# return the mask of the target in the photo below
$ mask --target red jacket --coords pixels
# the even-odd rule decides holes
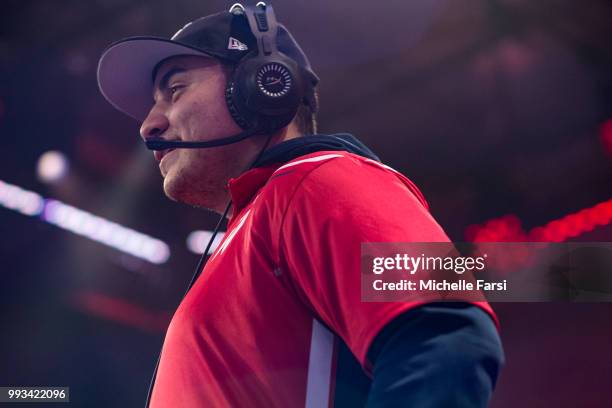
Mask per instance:
[[[417,305],[416,303],[361,302],[360,247],[361,242],[446,242],[449,238],[431,216],[420,192],[406,177],[380,163],[344,151],[321,151],[297,158],[285,164],[252,169],[229,183],[234,209],[225,237],[206,265],[200,277],[178,308],[167,331],[150,407],[272,407],[325,406],[332,398],[335,372],[334,335],[341,338],[364,368],[368,368],[366,354],[374,338],[389,321]],[[477,304],[493,316],[490,306]]]

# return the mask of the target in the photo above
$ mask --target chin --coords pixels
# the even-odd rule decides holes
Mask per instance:
[[[185,180],[178,178],[172,176],[172,173],[168,173],[164,179],[163,187],[165,195],[170,199],[174,201],[197,207],[211,209],[211,205],[207,202],[202,202],[202,196],[194,194],[193,189],[194,186]]]
[[[174,187],[173,183],[171,182],[169,177],[165,177],[163,183],[163,187],[165,195],[170,199],[174,201],[181,201],[178,194]]]
[[[192,187],[183,179],[176,177],[176,174],[171,171],[164,177],[163,186],[164,192],[167,197],[174,201],[181,202],[193,205],[191,197],[190,191]]]

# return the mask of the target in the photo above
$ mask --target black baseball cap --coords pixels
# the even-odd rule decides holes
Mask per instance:
[[[117,109],[142,122],[153,105],[152,91],[154,70],[159,63],[170,57],[183,55],[206,56],[216,58],[224,62],[236,64],[246,55],[257,50],[256,40],[250,29],[247,19],[240,7],[233,6],[232,11],[222,12],[197,19],[187,24],[170,38],[142,36],[125,38],[110,45],[103,53],[98,64],[97,77],[100,90],[104,97]],[[308,59],[294,38],[282,24],[278,24],[277,41],[279,51],[295,61],[303,70],[313,89],[319,79],[312,69]]]

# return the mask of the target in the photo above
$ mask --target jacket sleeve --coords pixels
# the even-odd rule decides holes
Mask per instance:
[[[405,312],[385,327],[376,338],[368,352],[368,358],[373,364],[373,381],[367,407],[372,408],[411,406],[422,408],[445,407],[468,408],[487,407],[500,371],[504,363],[504,355],[500,339],[493,320],[481,309],[468,303],[433,303]]]

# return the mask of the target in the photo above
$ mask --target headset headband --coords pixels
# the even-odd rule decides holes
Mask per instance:
[[[268,56],[274,53],[278,52],[276,41],[278,26],[272,6],[268,6],[263,2],[258,2],[255,8],[247,7],[245,9],[245,13],[252,33],[256,38],[259,56]]]

